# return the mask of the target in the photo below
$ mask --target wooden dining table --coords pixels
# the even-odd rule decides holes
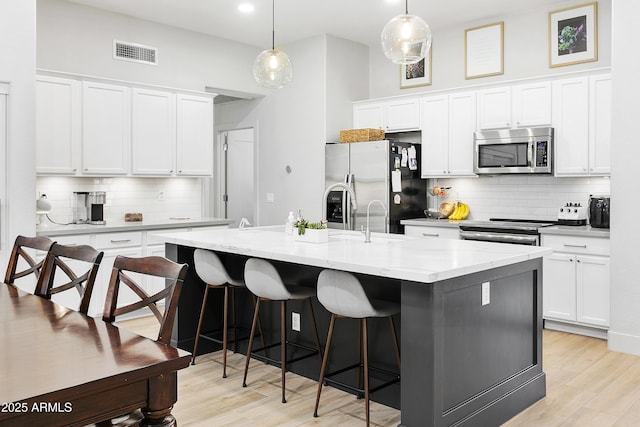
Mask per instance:
[[[141,409],[143,418],[141,425],[173,426],[176,422],[170,411],[177,400],[177,371],[189,366],[190,353],[140,336],[97,318],[89,317],[45,299],[24,292],[13,286],[0,284],[0,426],[66,426],[85,425],[111,419]]]

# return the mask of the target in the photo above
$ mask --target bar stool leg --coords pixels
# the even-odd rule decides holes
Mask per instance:
[[[192,358],[191,363],[193,365],[195,365],[196,354],[199,341],[202,324],[206,306],[209,289],[210,288],[208,284],[206,284],[199,319],[196,332]]]
[[[309,307],[309,311],[313,327],[314,338],[318,352],[320,363],[322,363],[323,357],[319,339],[319,337],[317,329],[317,325],[310,297],[307,301]]]
[[[227,378],[226,370],[227,362],[227,346],[228,330],[227,332],[228,326],[228,302],[229,286],[224,286],[224,291],[223,320],[223,373],[222,377]]]
[[[367,318],[362,318],[363,336],[364,358],[364,387],[365,397],[366,419],[366,426],[369,427],[370,421],[370,412],[369,389],[369,382],[368,359],[368,341],[367,322]]]
[[[281,375],[282,397],[282,403],[286,403],[285,394],[285,373],[287,368],[286,365],[286,305],[286,301],[281,301]]]
[[[401,369],[401,360],[399,347],[397,335],[396,330],[392,316],[389,316],[389,319],[394,343],[394,347],[395,349],[398,368]]]
[[[358,320],[358,363],[363,367],[363,356],[362,339],[363,341],[362,332],[362,322]],[[357,384],[358,388],[363,389],[362,380],[362,370],[358,368],[357,377]],[[356,395],[357,399],[364,397],[359,391]]]
[[[262,329],[260,317],[258,315],[257,324],[258,330],[260,335],[261,343],[265,358],[267,355],[267,351],[264,338],[263,329]],[[256,305],[256,301],[259,300],[255,295],[252,295],[252,299],[254,306],[254,310]],[[267,364],[266,360],[264,363]]]
[[[254,337],[257,321],[259,314],[260,302],[260,298],[257,298],[255,308],[249,340],[247,351],[245,367],[243,381],[242,386],[246,388],[246,381],[250,360]]]
[[[327,366],[330,349],[334,328],[335,322],[337,315],[332,313],[326,342],[325,347],[318,384],[318,388],[314,412],[314,417],[318,417],[319,402],[322,389]]]

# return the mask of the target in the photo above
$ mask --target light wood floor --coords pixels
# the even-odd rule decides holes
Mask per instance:
[[[329,387],[324,387],[320,404],[319,418],[312,418],[317,382],[287,372],[286,404],[280,403],[280,370],[252,359],[246,389],[241,386],[245,356],[228,352],[228,378],[222,379],[221,351],[197,357],[197,364],[178,372],[179,387],[178,399],[173,412],[181,427],[194,426],[311,426],[364,426],[364,403],[351,395]],[[640,357],[608,351],[606,341],[567,333],[545,330],[543,336],[543,368],[547,376],[547,396],[506,423],[507,427],[522,426],[578,426],[583,427],[640,426]],[[371,409],[371,422],[373,426],[398,426],[400,419],[400,411],[372,402]],[[143,335],[152,336],[157,332],[147,318],[124,322],[123,326]]]

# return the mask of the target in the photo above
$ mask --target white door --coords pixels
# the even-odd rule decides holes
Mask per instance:
[[[226,132],[226,145],[224,165],[224,197],[223,195],[225,217],[234,220],[236,227],[242,218],[247,218],[251,224],[256,225],[256,204],[254,174],[254,128],[233,130]]]

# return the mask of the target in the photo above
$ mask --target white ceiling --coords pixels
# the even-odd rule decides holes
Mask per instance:
[[[272,13],[272,2],[268,0],[67,0],[73,2],[139,18],[266,48],[271,47]],[[380,34],[387,21],[405,11],[405,2],[401,0],[276,0],[275,5],[275,45],[285,44],[325,33],[371,45],[378,45]],[[421,16],[434,30],[448,26],[486,19],[488,23],[523,9],[547,8],[559,0],[414,0],[409,3],[409,13]],[[255,11],[249,15],[239,12],[237,6],[241,3],[254,3]]]

